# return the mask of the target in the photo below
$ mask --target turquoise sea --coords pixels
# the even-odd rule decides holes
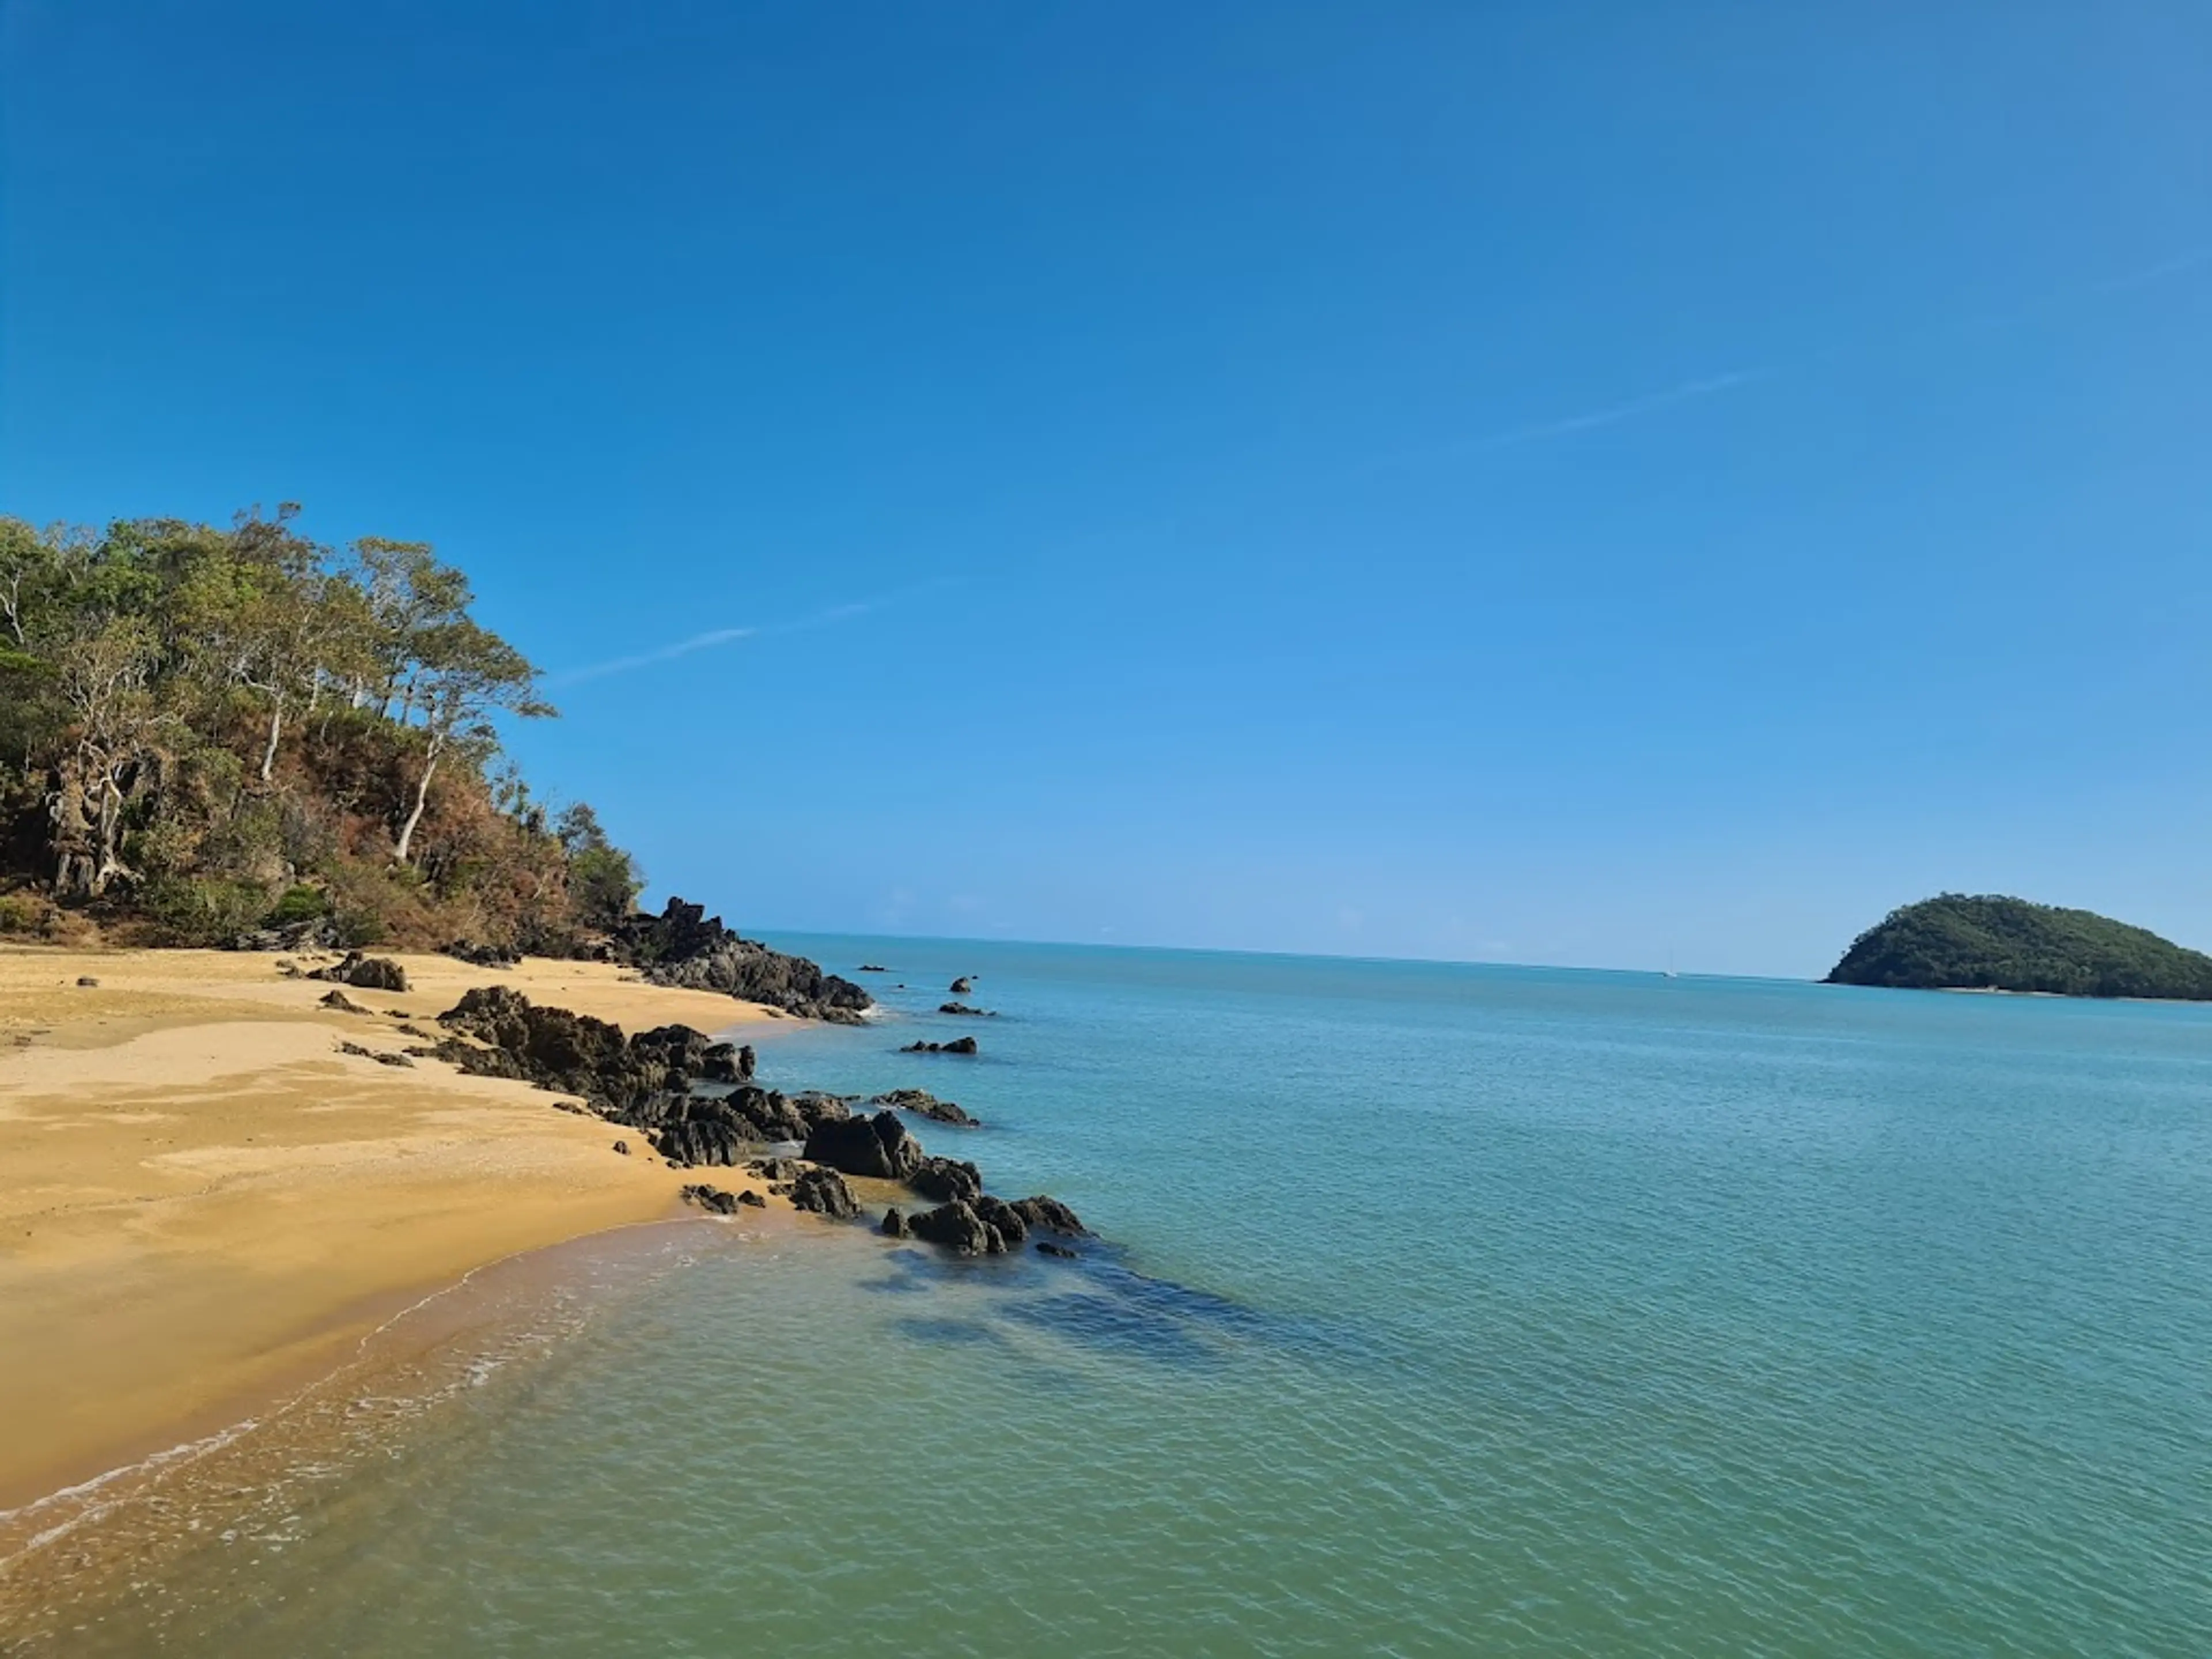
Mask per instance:
[[[956,1261],[809,1218],[646,1229],[483,1277],[377,1364],[43,1543],[12,1570],[43,1598],[0,1647],[68,1656],[2197,1656],[2212,1652],[2212,1009],[1867,991],[1774,981],[896,939],[779,938],[842,972],[873,961],[890,1018],[868,1030],[790,1029],[763,1046],[767,1081],[855,1091],[923,1084],[987,1121],[972,1133],[918,1125],[931,1148],[977,1159],[996,1191],[1059,1194],[1112,1243],[1085,1261]],[[957,973],[1000,1018],[965,1024],[932,1012]],[[977,1060],[899,1056],[898,1042],[974,1030]]]

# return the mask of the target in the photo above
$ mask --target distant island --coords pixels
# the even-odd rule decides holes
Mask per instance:
[[[1826,982],[1902,988],[1992,990],[2087,997],[2212,1000],[2212,956],[2184,948],[2144,929],[2083,910],[2052,907],[2008,896],[1946,894],[1897,909],[1857,939],[1826,977]]]

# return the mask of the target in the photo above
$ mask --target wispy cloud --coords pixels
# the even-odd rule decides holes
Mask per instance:
[[[1583,411],[1389,454],[1370,464],[1376,469],[1501,450],[1559,439],[1639,419],[1694,402],[1747,388],[1884,346],[1928,342],[1942,336],[2020,325],[2094,298],[2148,288],[2212,268],[2212,246],[2202,246],[2177,252],[2141,268],[2054,292],[2004,312],[1954,319],[1908,333],[1835,344],[1795,361],[1706,375]]]
[[[787,635],[831,626],[862,617],[902,599],[956,583],[957,577],[942,576],[863,600],[842,603],[797,620],[767,624],[726,627],[708,630],[653,648],[568,670],[548,678],[549,689],[576,684],[660,665],[698,652],[718,648],[747,640]]]
[[[660,664],[704,650],[714,648],[757,635],[763,630],[755,627],[728,627],[707,631],[651,650],[612,659],[565,672],[548,678],[548,685],[556,687],[586,682]]]

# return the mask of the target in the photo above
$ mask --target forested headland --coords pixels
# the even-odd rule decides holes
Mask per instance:
[[[2212,957],[2179,946],[2145,929],[2088,912],[2035,903],[2014,897],[1947,894],[1897,909],[1856,941],[1827,977],[1828,982],[1909,988],[1973,988],[2077,996],[2212,1000]]]
[[[95,927],[131,941],[221,945],[307,938],[318,945],[444,947],[458,942],[544,954],[571,955],[631,920],[642,878],[584,803],[550,809],[501,755],[498,720],[551,717],[536,666],[477,617],[469,579],[423,543],[368,538],[338,550],[305,537],[289,505],[221,527],[173,519],[121,520],[101,529],[45,528],[0,516],[0,933],[54,937]]]

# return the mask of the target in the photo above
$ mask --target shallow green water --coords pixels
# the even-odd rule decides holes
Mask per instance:
[[[693,1227],[629,1239],[556,1288],[523,1287],[400,1382],[322,1401],[319,1431],[276,1436],[217,1492],[170,1492],[172,1531],[204,1508],[205,1532],[125,1572],[64,1574],[27,1650],[106,1655],[2194,1655],[2212,1651],[2212,1011],[1857,991],[1765,982],[903,941],[793,939],[831,964],[887,963],[900,1026],[789,1033],[763,1053],[770,1081],[861,1090],[923,1081],[989,1124],[924,1138],[980,1162],[997,1190],[1061,1194],[1119,1248],[1081,1262],[952,1264],[860,1234]],[[896,1042],[955,1029],[930,1012],[955,972],[978,973],[980,1060],[901,1058]]]

